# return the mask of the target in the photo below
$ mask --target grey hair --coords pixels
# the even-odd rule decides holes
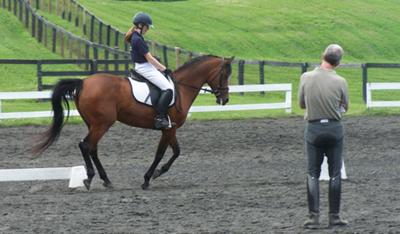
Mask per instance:
[[[324,60],[333,66],[337,66],[339,65],[341,60],[344,53],[344,52],[341,46],[337,44],[330,44],[325,50],[322,57],[323,57]]]

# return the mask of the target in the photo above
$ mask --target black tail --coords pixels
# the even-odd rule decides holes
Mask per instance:
[[[33,153],[36,154],[42,153],[45,150],[58,138],[64,125],[68,119],[69,115],[70,107],[67,98],[78,98],[81,88],[82,88],[83,80],[79,79],[65,79],[59,81],[54,87],[51,99],[53,112],[53,119],[52,123],[50,127],[47,131],[43,133],[43,137],[42,141],[33,147]],[[66,120],[64,122],[64,109],[62,103],[63,102],[68,112]]]

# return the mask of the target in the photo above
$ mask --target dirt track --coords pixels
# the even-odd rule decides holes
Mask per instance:
[[[0,183],[0,233],[49,233],[211,233],[308,233],[301,227],[307,213],[305,183],[306,174],[302,140],[304,122],[299,118],[237,121],[187,122],[178,133],[182,153],[168,173],[153,181],[147,191],[140,189],[144,173],[152,162],[160,132],[136,129],[120,124],[114,125],[101,142],[99,148],[100,158],[114,186],[112,190],[104,188],[97,174],[89,192],[82,188],[69,190],[67,181]],[[310,233],[400,233],[400,159],[399,155],[400,117],[382,117],[348,118],[344,120],[346,132],[345,159],[346,171],[349,179],[343,183],[342,206],[342,216],[350,222],[350,227],[334,229],[325,228]],[[43,131],[45,127],[22,127],[0,128],[0,168],[57,167],[84,165],[77,144],[86,133],[84,125],[66,125],[58,142],[39,158],[33,160],[27,150],[35,133]],[[327,182],[321,182],[321,222],[327,227]],[[170,157],[172,150],[168,150],[165,159]]]

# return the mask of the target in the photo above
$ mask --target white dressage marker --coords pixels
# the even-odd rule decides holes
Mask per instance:
[[[328,169],[327,158],[325,155],[324,158],[321,168],[321,172],[319,180],[329,181],[330,179]],[[347,177],[345,169],[344,161],[342,161],[341,175],[341,179],[347,179]]]
[[[19,169],[0,169],[0,182],[11,181],[24,181],[47,180],[62,180],[69,179],[69,187],[71,188],[84,187],[83,180],[87,178],[86,170],[84,166],[76,166],[74,167],[69,167],[47,168],[41,168]]]

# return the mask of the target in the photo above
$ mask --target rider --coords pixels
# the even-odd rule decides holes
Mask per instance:
[[[173,86],[164,76],[161,72],[168,76],[172,72],[168,69],[156,59],[152,56],[146,43],[143,37],[150,27],[153,27],[150,15],[139,11],[133,18],[133,25],[129,31],[125,34],[125,39],[131,46],[131,56],[132,60],[135,65],[135,70],[153,84],[157,86],[161,91],[158,101],[155,105],[156,116],[154,120],[154,125],[156,129],[166,129],[171,127],[171,125],[167,114],[169,105],[173,96]]]

